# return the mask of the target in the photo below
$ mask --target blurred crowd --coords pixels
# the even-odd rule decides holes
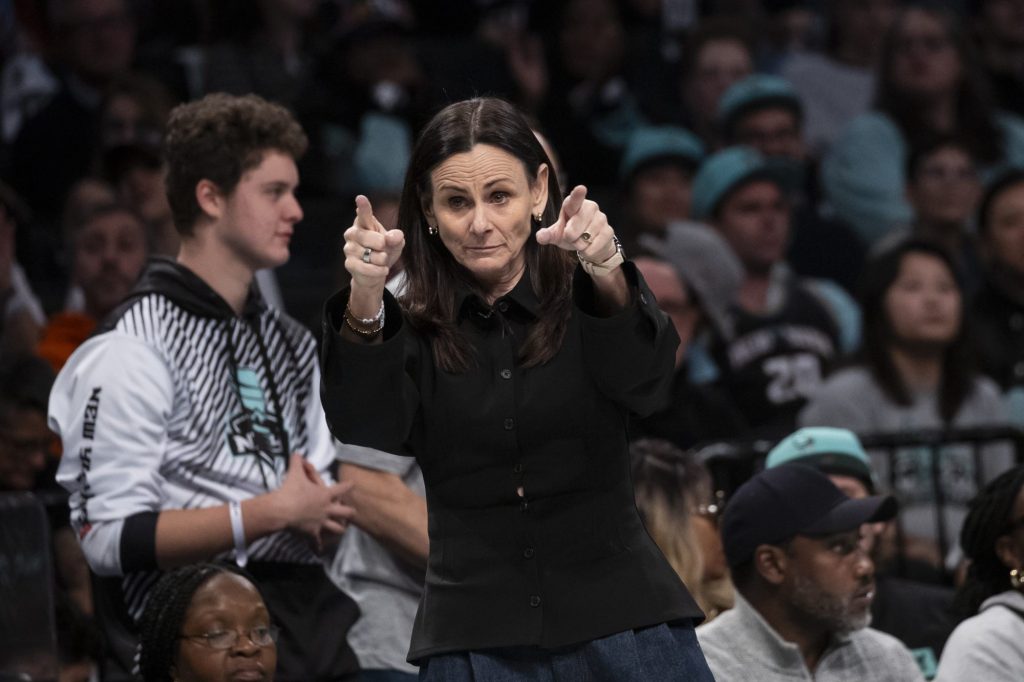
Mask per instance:
[[[520,107],[549,144],[563,192],[583,183],[597,200],[681,337],[671,398],[658,412],[633,423],[636,495],[648,529],[710,618],[731,608],[741,586],[763,605],[767,589],[749,574],[734,589],[715,523],[741,481],[714,463],[740,458],[740,480],[759,468],[766,451],[801,427],[835,427],[870,436],[1024,426],[1024,1],[766,0],[0,0],[0,492],[34,490],[50,505],[63,649],[68,664],[102,659],[100,644],[79,632],[94,612],[87,568],[67,523],[53,473],[61,455],[44,417],[52,376],[129,292],[150,256],[176,256],[178,240],[164,188],[163,128],[172,106],[213,92],[254,93],[289,108],[310,138],[310,149],[299,162],[304,219],[296,230],[289,264],[257,276],[264,296],[315,331],[324,298],[344,280],[340,243],[358,192],[370,196],[381,223],[393,227],[406,166],[419,129],[441,106],[476,94],[503,97]],[[947,636],[980,600],[952,616],[953,588],[973,585],[968,561],[980,552],[992,563],[994,540],[962,536],[980,492],[1021,460],[1020,441],[1000,430],[964,443],[912,443],[886,450],[839,444],[839,469],[861,485],[850,497],[889,492],[900,501],[899,524],[881,522],[869,551],[879,572],[894,575],[876,604],[876,622],[914,651],[923,674],[933,676]],[[997,504],[1006,517],[1020,489],[1019,473]],[[942,616],[908,624],[906,610],[931,609]],[[714,461],[708,446],[733,443],[732,454]],[[413,596],[400,617],[412,618],[416,579],[401,584]],[[339,584],[348,585],[340,555],[332,569]]]

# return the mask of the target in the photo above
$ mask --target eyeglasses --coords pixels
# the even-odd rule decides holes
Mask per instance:
[[[194,640],[212,649],[223,650],[231,649],[236,646],[242,633],[236,630],[232,629],[206,633],[198,635],[181,635],[180,639]],[[261,647],[267,647],[273,645],[278,640],[279,630],[276,626],[270,625],[268,626],[258,626],[251,629],[245,634],[254,645]]]

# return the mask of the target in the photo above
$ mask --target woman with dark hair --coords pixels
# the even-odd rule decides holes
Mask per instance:
[[[969,341],[962,284],[951,256],[932,242],[908,239],[883,252],[868,264],[861,283],[861,307],[863,311],[863,344],[859,355],[851,365],[828,378],[800,414],[800,424],[847,428],[860,435],[931,429],[1005,424],[1004,406],[994,382],[977,373]],[[874,464],[883,484],[891,480],[890,471],[896,471],[895,487],[903,508],[901,519],[909,536],[937,538],[934,501],[939,495],[932,489],[932,450],[919,448],[896,449],[893,461],[876,457]],[[970,448],[946,446],[939,451],[945,506],[944,522],[948,546],[952,546],[963,518],[965,504],[976,491],[975,460]],[[989,446],[982,450],[982,478],[989,480],[1010,465],[1010,455],[1003,447]],[[941,561],[933,552],[929,559]]]
[[[270,622],[269,612],[256,586],[233,566],[201,563],[186,566],[164,574],[150,593],[140,623],[138,666],[143,682],[225,682],[244,679],[265,682],[273,681],[277,658],[276,640],[278,631]]]
[[[733,591],[717,522],[724,508],[724,495],[715,489],[709,472],[692,451],[684,452],[666,440],[645,438],[631,442],[632,477],[638,509],[646,529],[706,614],[706,622],[733,606]]]
[[[961,534],[961,544],[969,563],[967,577],[959,592],[957,605],[967,619],[954,630],[943,651],[936,682],[950,682],[976,678],[987,682],[1016,682],[1024,669],[1024,541],[1024,467],[1018,466],[1005,472],[993,481],[972,501]]]
[[[327,302],[322,394],[331,429],[342,441],[415,456],[424,475],[429,517],[429,554],[425,588],[413,632],[409,661],[421,664],[421,680],[553,679],[577,672],[624,680],[711,680],[691,624],[702,614],[640,522],[630,482],[626,427],[629,413],[650,413],[668,387],[678,338],[634,266],[625,260],[607,218],[580,185],[563,201],[548,158],[521,114],[501,99],[474,99],[447,106],[427,125],[414,148],[399,209],[399,230],[383,230],[365,197],[357,197],[356,223],[345,232],[346,266],[353,284]],[[404,256],[408,285],[400,302],[384,290],[387,273]]]
[[[993,108],[984,74],[980,71],[970,41],[952,13],[933,6],[913,6],[902,11],[892,26],[883,45],[874,112],[856,118],[833,146],[823,165],[823,181],[829,200],[839,215],[853,225],[867,242],[873,242],[893,228],[910,223],[911,210],[904,196],[907,151],[937,134],[955,135],[964,141],[983,170],[1004,162],[1024,162],[1024,121]]]

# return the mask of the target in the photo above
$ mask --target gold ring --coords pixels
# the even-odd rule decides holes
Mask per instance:
[[[589,232],[585,231],[580,235],[580,239],[581,239],[585,242],[589,243],[592,238],[592,236]]]

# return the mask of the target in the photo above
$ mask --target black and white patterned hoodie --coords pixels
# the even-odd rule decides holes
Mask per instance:
[[[196,274],[169,259],[153,259],[133,292],[99,331],[74,353],[55,381],[49,402],[49,425],[63,439],[63,456],[56,479],[70,491],[71,520],[92,570],[100,576],[123,576],[122,588],[129,613],[137,617],[154,576],[156,519],[162,510],[204,508],[247,499],[280,487],[291,451],[303,454],[326,479],[336,451],[319,400],[319,374],[314,338],[305,328],[275,308],[267,307],[254,286],[240,316]],[[248,549],[251,560],[307,564],[320,562],[304,538],[284,531],[254,541]]]

